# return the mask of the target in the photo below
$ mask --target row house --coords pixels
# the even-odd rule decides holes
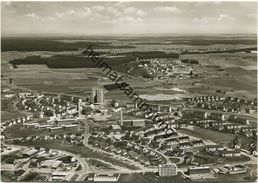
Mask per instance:
[[[220,125],[212,127],[216,130],[221,131],[222,131],[226,128],[222,125]]]
[[[188,142],[190,140],[189,136],[180,136],[182,137],[178,137],[178,139],[179,143]]]
[[[225,124],[224,125],[225,129],[228,130],[241,129],[242,127],[242,125],[235,124],[229,123]]]
[[[205,118],[204,119],[208,117],[208,113],[203,111],[194,111],[193,114],[194,117],[197,118],[203,118],[201,119]]]
[[[141,110],[136,110],[132,112],[132,115],[137,116],[143,116],[143,111]]]
[[[173,110],[173,108],[169,106],[161,106],[161,109],[159,109],[163,112],[167,112],[171,113]]]
[[[249,131],[245,131],[247,132],[240,132],[243,136],[248,137],[249,137],[253,136],[253,132]]]
[[[128,102],[127,104],[126,102],[126,108],[135,108],[136,110],[137,106],[137,103]]]
[[[225,121],[225,115],[220,113],[211,113],[210,116],[211,119],[216,120]]]
[[[213,127],[218,126],[222,126],[223,124],[223,122],[221,121],[214,120],[210,120],[209,123],[210,126]]]
[[[171,145],[173,144],[177,144],[178,142],[178,138],[172,137],[174,138],[171,138],[165,139],[166,142]]]
[[[246,125],[250,125],[250,121],[248,119],[240,118],[236,116],[232,115],[230,115],[228,120],[232,122],[234,122]]]
[[[194,122],[197,124],[210,124],[208,123],[212,120],[204,119],[202,120],[195,120]]]
[[[252,127],[246,126],[245,126],[241,128],[241,132],[252,132],[256,131],[256,129]]]
[[[205,151],[208,152],[222,151],[224,150],[224,147],[221,145],[209,145],[205,147]]]
[[[220,152],[220,155],[223,157],[240,157],[241,155],[240,150],[237,150],[233,149],[231,150],[225,150]]]
[[[191,141],[191,142],[194,147],[201,146],[204,144],[203,140],[193,140],[195,141]]]
[[[179,143],[179,148],[182,149],[191,148],[192,147],[192,143],[190,142],[186,142],[182,143]]]
[[[144,135],[146,137],[157,134],[161,133],[165,131],[166,131],[167,128],[165,127],[157,129],[153,129],[150,131],[145,132]]]
[[[161,140],[171,137],[174,137],[178,135],[176,132],[175,133],[163,134],[155,136],[154,137],[154,141]]]

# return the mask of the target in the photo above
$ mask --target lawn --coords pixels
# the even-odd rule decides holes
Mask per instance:
[[[181,160],[179,158],[169,158],[172,163],[177,163]]]
[[[90,159],[86,162],[88,162],[90,166],[92,166],[98,169],[112,169],[112,167],[108,164],[107,164],[95,159]]]

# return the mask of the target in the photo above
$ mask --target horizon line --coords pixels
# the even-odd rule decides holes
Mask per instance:
[[[146,34],[142,33],[136,34],[77,34],[79,35],[73,34],[30,34],[24,33],[26,34],[1,34],[1,38],[6,37],[64,37],[68,36],[75,37],[92,37],[96,36],[105,37],[109,36],[112,37],[120,37],[125,36],[132,37],[136,37],[140,36],[145,37],[158,36],[156,37],[173,36],[223,36],[233,36],[242,35],[257,36],[257,33],[216,33],[197,33],[199,34],[193,33],[195,34],[185,33],[167,34]]]

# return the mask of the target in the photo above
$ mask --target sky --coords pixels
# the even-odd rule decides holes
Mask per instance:
[[[160,34],[240,34],[256,34],[257,30],[257,2],[220,2],[216,1],[212,2],[130,2],[67,2],[2,2],[1,5],[1,31],[2,35],[17,35],[21,34],[34,35],[43,35],[47,34],[62,35],[108,35],[139,34],[143,35]]]

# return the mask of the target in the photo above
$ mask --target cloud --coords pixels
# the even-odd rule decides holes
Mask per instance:
[[[143,11],[143,10],[132,7],[127,7],[129,8],[125,8],[123,11],[124,13],[128,15],[128,14],[131,15],[135,15],[140,16],[140,17],[145,15],[147,13]]]
[[[7,2],[1,2],[1,9],[3,12],[12,14],[16,12],[15,8],[12,6],[13,3],[9,1],[5,1]]]
[[[93,16],[94,14],[98,14],[97,12],[93,12],[90,8],[86,7],[84,7],[80,9],[69,9],[65,11],[62,12],[58,11],[54,13],[55,14],[51,16],[54,18],[51,19],[50,17],[51,20],[58,19],[76,19],[74,18],[78,19],[82,18],[89,17]],[[47,17],[48,19],[50,18],[48,17]]]
[[[104,23],[110,23],[114,24],[123,23],[133,23],[142,22],[143,20],[142,18],[130,16],[120,16],[122,17],[115,18],[111,18],[103,20]]]
[[[108,12],[113,15],[116,16],[121,16],[121,13],[118,9],[111,6],[109,7],[107,7],[107,12]]]
[[[234,21],[236,20],[232,17],[226,14],[220,14],[219,16],[215,17],[209,17],[205,16],[201,18],[194,18],[193,21],[195,23],[205,23],[214,22],[229,21]]]
[[[154,8],[154,11],[160,12],[173,13],[179,13],[182,11],[180,9],[174,6],[165,6],[161,7],[158,7]]]
[[[141,17],[147,14],[145,13],[147,12],[143,12],[145,11],[139,9],[138,11],[137,9],[136,15]]]
[[[251,13],[246,16],[250,18],[255,18],[256,19],[257,18],[257,14],[255,13]]]
[[[31,14],[27,14],[24,16],[34,19],[39,19],[39,16],[34,13],[29,13]]]
[[[78,11],[77,15],[76,13],[77,17],[87,17],[91,16],[92,12],[92,10],[90,8],[86,7],[82,10],[84,11]]]
[[[6,2],[1,2],[2,8],[8,8],[12,6],[12,2],[10,1],[4,1]]]
[[[134,13],[138,10],[137,9],[133,7],[130,7],[126,8],[122,11],[125,11],[123,12],[129,14]]]
[[[92,9],[94,10],[101,11],[102,11],[106,8],[103,6],[93,6]]]
[[[64,13],[56,12],[55,11],[55,16],[56,18],[60,18],[64,17]]]
[[[120,8],[124,8],[129,6],[130,2],[128,1],[121,1],[116,3],[113,5],[113,6],[120,9]]]
[[[68,15],[75,15],[75,11],[74,10],[70,10],[69,12],[68,10]]]

